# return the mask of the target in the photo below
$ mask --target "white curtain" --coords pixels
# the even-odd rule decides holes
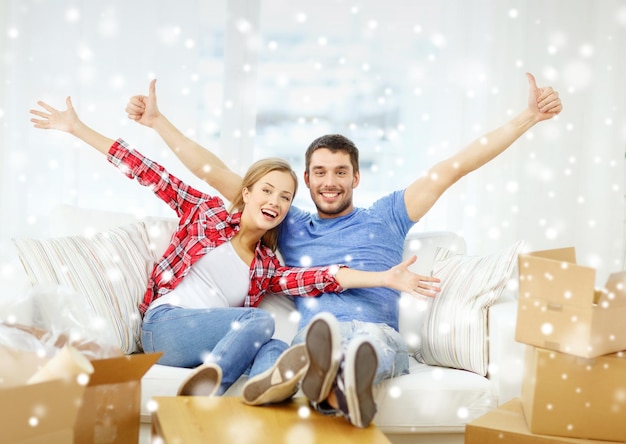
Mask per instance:
[[[454,230],[466,237],[469,254],[489,254],[523,238],[529,251],[575,245],[579,263],[597,268],[599,286],[610,272],[624,268],[624,168],[626,145],[626,0],[529,0],[359,1],[322,0],[314,2],[277,0],[191,1],[126,1],[6,0],[0,4],[0,50],[4,57],[0,69],[0,241],[4,260],[12,254],[10,237],[46,235],[45,215],[58,202],[155,215],[170,215],[168,208],[105,164],[102,157],[64,134],[31,129],[28,112],[41,99],[61,108],[69,94],[84,121],[111,137],[122,136],[181,177],[201,187],[150,131],[127,120],[123,110],[129,96],[146,92],[149,79],[156,76],[160,107],[177,126],[223,157],[240,172],[256,158],[281,154],[301,170],[303,153],[311,139],[328,131],[346,134],[359,144],[363,160],[362,184],[355,194],[357,203],[366,205],[383,193],[406,186],[429,165],[461,148],[466,142],[505,122],[525,106],[527,94],[526,70],[534,73],[540,85],[551,85],[560,91],[565,110],[558,118],[535,127],[492,163],[457,183],[415,228],[419,230]],[[306,190],[302,186],[297,204],[310,205]]]

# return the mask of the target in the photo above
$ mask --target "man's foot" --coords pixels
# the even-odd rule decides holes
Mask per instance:
[[[309,365],[302,381],[301,389],[309,401],[320,402],[327,398],[335,379],[341,358],[341,345],[339,324],[335,317],[328,313],[320,313],[313,318],[307,329],[305,343],[309,361]]]
[[[305,344],[299,344],[289,348],[282,353],[273,366],[264,372],[248,380],[243,387],[243,400],[246,404],[257,405],[282,402],[292,397],[298,390],[298,384],[302,378],[306,370],[308,363],[308,358],[306,352]]]
[[[194,369],[181,384],[178,389],[177,396],[212,396],[216,393],[220,386],[222,377],[222,370],[217,364],[211,363],[207,363],[199,366]]]
[[[345,358],[337,377],[334,393],[339,405],[338,409],[354,426],[362,428],[369,426],[377,410],[373,394],[373,383],[375,378],[378,362],[377,356],[373,346],[366,338],[357,338],[350,342],[346,352]]]

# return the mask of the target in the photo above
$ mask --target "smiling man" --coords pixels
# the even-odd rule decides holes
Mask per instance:
[[[306,185],[310,190],[310,194],[318,211],[321,218],[343,216],[353,210],[353,189],[358,186],[360,179],[358,156],[358,151],[351,141],[340,135],[327,135],[314,140],[306,151],[305,157],[306,169],[304,177]]]

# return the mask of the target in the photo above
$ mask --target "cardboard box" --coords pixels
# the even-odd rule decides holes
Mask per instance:
[[[595,269],[577,265],[574,248],[563,248],[519,255],[519,288],[518,315],[516,327],[516,340],[526,344],[587,358],[601,356],[626,349],[626,272],[611,274],[603,290],[595,290]]]
[[[549,350],[532,347],[527,347],[521,397],[524,413],[531,433],[613,441],[626,442],[626,353],[622,352],[595,358],[582,358]]]
[[[4,388],[0,387],[0,424],[1,442],[8,444],[34,444],[38,443],[63,444],[73,443],[74,437],[74,426],[81,403],[85,387],[76,381],[55,380],[31,385]]]
[[[81,407],[77,416],[74,429],[74,443],[78,444],[99,443],[137,443],[139,438],[141,397],[141,378],[158,359],[162,353],[151,353],[149,354],[138,354],[91,361],[94,369],[84,394]]]
[[[86,386],[75,381],[57,380],[29,385],[24,384],[28,379],[46,360],[35,353],[23,352],[0,346],[0,361],[2,365],[0,372],[0,418],[1,442],[26,444],[43,443],[135,443],[139,440],[141,391],[141,378],[158,359],[162,353],[139,354],[90,361],[95,369]]]
[[[569,444],[581,444],[585,443],[610,444],[606,441],[602,441],[552,436],[533,434],[529,429],[524,416],[520,399],[516,398],[504,404],[498,408],[480,417],[466,425],[464,444],[556,444],[560,443]]]

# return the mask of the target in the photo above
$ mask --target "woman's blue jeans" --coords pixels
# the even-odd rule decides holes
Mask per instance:
[[[142,325],[142,344],[145,352],[164,352],[158,363],[163,365],[192,368],[206,362],[216,363],[221,367],[223,376],[221,386],[217,394],[222,395],[240,376],[248,371],[251,377],[261,373],[272,366],[282,352],[288,348],[287,343],[272,338],[274,331],[274,321],[270,313],[258,308],[222,308],[192,309],[166,305],[162,305],[148,311],[144,317]]]

